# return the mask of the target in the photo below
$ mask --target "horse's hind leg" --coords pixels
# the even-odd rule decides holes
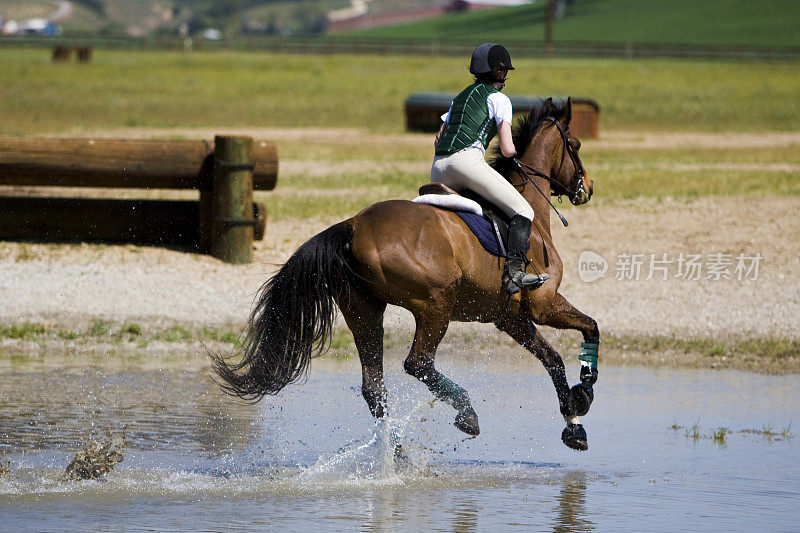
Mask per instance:
[[[425,384],[437,398],[454,407],[458,412],[454,424],[458,429],[470,435],[479,435],[478,417],[471,405],[468,392],[436,370],[434,363],[436,350],[446,331],[449,323],[453,299],[452,294],[440,299],[439,304],[435,303],[415,312],[416,324],[416,330],[410,353],[403,365],[407,373],[415,377]]]
[[[347,324],[352,333],[362,366],[362,394],[373,416],[381,419],[386,413],[386,391],[383,378],[383,318],[386,307],[385,303],[353,286],[339,298],[338,303]]]
[[[532,320],[525,318],[513,316],[496,323],[497,328],[506,333],[540,360],[550,376],[555,388],[559,403],[560,412],[567,422],[567,426],[562,433],[562,440],[568,447],[578,450],[588,450],[587,436],[584,428],[579,422],[576,410],[571,399],[571,392],[567,380],[563,360],[556,350],[542,337]]]

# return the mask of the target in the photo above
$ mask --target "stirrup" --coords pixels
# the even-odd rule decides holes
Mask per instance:
[[[539,275],[529,274],[522,271],[516,274],[507,274],[503,276],[503,287],[506,293],[510,295],[516,294],[524,287],[534,290],[540,287],[551,277],[546,273]]]

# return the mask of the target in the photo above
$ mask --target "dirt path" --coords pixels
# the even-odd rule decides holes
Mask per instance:
[[[738,335],[797,337],[800,330],[800,265],[798,261],[800,226],[800,198],[762,198],[756,201],[736,198],[709,198],[689,201],[615,201],[566,210],[570,228],[554,227],[555,240],[567,268],[561,291],[574,304],[596,318],[605,332],[617,335],[723,336]],[[101,245],[40,244],[5,242],[0,247],[0,322],[9,323],[24,321],[51,321],[69,326],[97,316],[116,321],[134,320],[145,321],[214,324],[244,321],[258,287],[304,240],[335,221],[283,221],[269,224],[266,240],[257,243],[253,265],[229,266],[210,257],[152,247]],[[578,270],[579,256],[587,249],[600,255],[608,264],[605,277],[592,282],[581,281]],[[685,279],[677,269],[680,256],[700,255],[700,279]],[[747,267],[758,266],[758,272],[735,272],[738,255],[746,257]],[[403,311],[391,314],[387,325],[408,326]],[[625,265],[634,254],[642,261],[638,274]],[[721,259],[713,254],[723,254],[732,264],[711,267]]]

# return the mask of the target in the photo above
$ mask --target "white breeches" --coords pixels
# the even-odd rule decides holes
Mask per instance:
[[[532,207],[508,181],[485,162],[483,152],[476,148],[467,148],[448,156],[435,156],[431,170],[431,181],[441,183],[457,191],[468,188],[502,209],[507,216],[520,215],[530,220],[534,219],[534,212]]]

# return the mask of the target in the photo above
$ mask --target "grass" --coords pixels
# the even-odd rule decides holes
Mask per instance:
[[[230,329],[222,328],[216,328],[204,327],[200,329],[199,334],[200,338],[202,338],[224,343],[229,344],[239,345],[241,340],[240,338],[240,334]]]
[[[38,256],[30,251],[27,245],[23,245],[19,247],[19,251],[16,257],[16,261],[20,262],[24,262],[33,261],[39,258]]]
[[[582,155],[585,167],[594,179],[598,201],[647,197],[695,198],[709,196],[800,195],[800,152],[782,147],[715,148],[673,149],[631,149],[605,148],[597,141],[588,140],[583,142]],[[345,219],[372,203],[393,198],[413,199],[419,186],[427,181],[428,147],[413,138],[404,148],[402,139],[395,141],[398,154],[376,142],[379,148],[369,161],[368,147],[358,146],[351,148],[339,141],[304,143],[304,153],[289,143],[278,141],[279,152],[284,161],[319,162],[318,170],[312,174],[300,169],[294,170],[290,164],[283,164],[277,188],[273,191],[256,193],[256,200],[265,203],[271,219],[308,218],[322,215]],[[368,169],[377,165],[386,169],[367,172],[352,170],[360,165]],[[325,159],[330,152],[339,154],[332,160]],[[342,153],[348,153],[353,160],[344,160]],[[406,170],[411,164],[415,170]]]
[[[135,323],[127,323],[122,326],[122,332],[127,333],[133,335],[140,336],[142,332],[140,324]]]
[[[357,135],[303,135],[301,140],[275,137],[282,163],[277,190],[255,195],[268,206],[270,219],[326,217],[344,218],[379,200],[413,197],[419,185],[427,181],[432,148],[429,136],[399,135],[404,129],[403,103],[408,94],[421,91],[458,91],[466,80],[462,59],[362,55],[306,56],[225,52],[194,53],[98,50],[92,64],[52,65],[42,50],[0,49],[0,61],[8,74],[0,79],[0,135],[83,135],[112,130],[123,138],[130,127],[149,129],[198,128],[229,130],[239,128],[357,128]],[[637,135],[653,132],[749,132],[753,134],[800,131],[800,65],[677,61],[557,60],[520,60],[507,89],[512,94],[571,94],[594,98],[601,106],[601,140],[585,140],[581,157],[595,181],[597,198],[690,197],[713,195],[800,195],[800,153],[785,144],[753,143],[744,147],[657,147],[639,142]],[[607,137],[624,130],[632,147],[605,142]],[[27,247],[21,247],[17,261],[38,259]]]
[[[165,129],[164,137],[174,128],[207,128],[222,131],[251,128],[357,128],[357,135],[304,134],[300,140],[275,136],[282,165],[276,190],[256,193],[256,200],[267,205],[270,219],[346,218],[375,202],[392,198],[412,198],[420,184],[427,182],[432,145],[430,136],[404,135],[403,101],[409,94],[422,91],[457,92],[467,81],[463,58],[360,55],[282,55],[266,53],[222,52],[195,53],[97,50],[91,64],[51,64],[46,50],[0,49],[0,59],[5,75],[0,78],[0,135],[85,135],[112,130],[123,138],[129,129]],[[755,135],[800,131],[800,65],[662,60],[525,60],[519,60],[507,90],[510,94],[555,95],[571,94],[595,99],[601,105],[601,139],[583,139],[582,159],[594,181],[597,201],[646,197],[688,198],[724,195],[800,195],[800,153],[794,144],[749,143],[742,146],[659,147],[639,142],[645,134],[747,132]],[[24,245],[18,248],[17,262],[38,260],[36,253]],[[623,134],[631,146],[606,140]]]
[[[153,336],[153,340],[159,340],[171,343],[181,343],[190,340],[194,336],[192,332],[181,326],[175,325]]]
[[[726,437],[730,432],[729,428],[721,427],[712,432],[712,440],[716,443],[722,445],[726,444]]]
[[[698,2],[694,0],[673,0],[669,2],[658,0],[582,0],[567,7],[564,18],[554,24],[554,37],[556,41],[648,43],[667,44],[774,46],[800,46],[800,37],[796,29],[800,24],[800,11],[793,0],[728,0],[724,2]],[[348,36],[379,38],[462,40],[467,36],[477,42],[512,40],[542,40],[544,35],[545,2],[537,2],[531,5],[449,16],[403,25],[350,32]]]
[[[186,343],[194,340],[219,342],[239,346],[240,334],[232,327],[207,327],[189,328],[179,325],[145,330],[139,323],[131,322],[117,324],[104,320],[95,320],[84,330],[65,329],[27,321],[0,326],[0,340],[11,339],[26,341],[41,341],[49,339],[58,339],[86,344],[92,342],[109,342],[115,344],[121,344],[125,342],[134,343],[145,349],[150,342],[157,341],[169,343]]]
[[[726,427],[721,427],[712,430],[710,434],[706,435],[701,431],[699,421],[697,421],[684,432],[685,436],[696,441],[705,438],[712,440],[715,443],[723,446],[727,444],[727,438],[735,432]],[[771,424],[765,424],[761,430],[755,429],[743,429],[738,431],[739,434],[759,435],[769,441],[776,440],[786,440],[793,437],[790,431],[792,424],[790,423],[780,432],[773,431]],[[675,431],[685,428],[675,421],[668,429]]]
[[[659,336],[651,337],[625,338],[603,337],[603,345],[611,349],[619,349],[647,354],[653,352],[679,351],[689,354],[697,354],[712,358],[717,357],[737,358],[756,357],[763,360],[800,359],[800,339],[782,337],[743,339],[723,341],[712,338],[678,338]]]
[[[103,320],[96,320],[92,325],[89,330],[89,335],[96,337],[99,337],[107,335],[111,332],[111,327],[109,323]]]
[[[0,135],[78,135],[100,130],[123,130],[130,128],[217,128],[292,127],[361,128],[378,132],[401,132],[404,127],[404,100],[414,92],[456,92],[469,82],[464,58],[361,55],[282,55],[267,53],[225,52],[119,51],[97,50],[90,64],[52,64],[45,49],[3,49],[0,54],[4,75],[0,81]],[[668,60],[550,60],[520,59],[507,87],[506,93],[537,96],[562,95],[591,98],[601,105],[603,130],[670,131],[800,131],[800,100],[795,89],[800,83],[800,65]]]
[[[20,323],[0,326],[0,339],[4,338],[24,340],[29,340],[44,333],[46,329],[44,325],[28,322],[22,322]]]

